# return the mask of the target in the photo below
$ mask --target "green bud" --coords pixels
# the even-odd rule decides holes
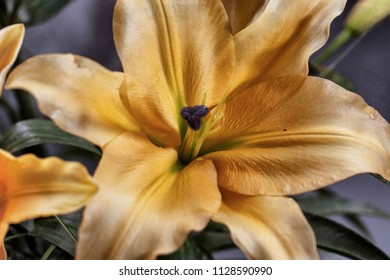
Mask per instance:
[[[349,15],[346,22],[346,27],[352,31],[360,34],[371,28],[382,20],[390,14],[390,0],[360,0],[355,5]]]

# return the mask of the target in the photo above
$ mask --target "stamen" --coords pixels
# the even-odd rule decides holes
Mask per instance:
[[[210,133],[220,128],[216,126],[223,118],[223,113],[220,111],[228,96],[228,91],[226,91],[215,107],[213,109],[210,117],[206,120],[201,128],[201,118],[207,115],[209,111],[207,107],[203,105],[199,105],[192,107],[185,107],[181,110],[180,114],[186,121],[188,125],[191,129],[187,129],[181,145],[179,151],[179,155],[181,159],[184,163],[188,163],[195,159],[198,155],[202,147],[204,142],[209,134]]]
[[[205,116],[209,111],[207,107],[203,105],[196,105],[198,106],[190,107],[184,107],[181,111],[181,115],[186,121],[189,127],[196,131],[200,129],[201,119],[201,118]]]

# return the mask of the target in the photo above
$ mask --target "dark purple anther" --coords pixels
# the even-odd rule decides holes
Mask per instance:
[[[186,120],[188,125],[194,130],[199,130],[201,122],[201,118],[207,115],[208,111],[209,111],[207,107],[203,105],[196,105],[198,106],[190,107],[184,107],[181,111],[181,116]]]

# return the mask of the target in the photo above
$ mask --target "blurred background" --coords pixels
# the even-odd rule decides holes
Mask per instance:
[[[46,22],[27,28],[22,55],[26,57],[46,53],[72,53],[88,57],[100,63],[111,70],[121,70],[121,66],[116,53],[112,37],[112,17],[115,0],[73,0],[58,14]],[[388,18],[357,42],[337,65],[334,69],[343,74],[353,83],[355,91],[364,98],[366,102],[378,110],[386,120],[390,122],[390,19]],[[390,187],[370,175],[359,175],[331,186],[331,189],[345,197],[353,198],[359,201],[369,202],[390,212]],[[371,217],[363,217],[364,221],[371,231],[374,243],[390,255],[390,220]],[[356,1],[349,0],[345,12],[334,21],[331,30],[331,38],[335,36],[342,28],[347,13]],[[237,258],[242,256],[236,252],[223,252],[215,256],[222,258]],[[333,258],[325,253],[323,258]],[[344,222],[340,217],[335,219]],[[349,45],[342,49],[348,49]]]

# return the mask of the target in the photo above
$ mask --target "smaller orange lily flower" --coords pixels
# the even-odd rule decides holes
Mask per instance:
[[[34,218],[67,213],[79,209],[90,199],[97,189],[95,184],[84,167],[78,163],[67,163],[57,158],[40,159],[33,155],[26,155],[16,158],[4,150],[0,150],[0,260],[6,259],[7,256],[4,244],[4,238],[8,230],[9,224],[17,223]],[[24,26],[21,24],[16,24],[0,30],[0,94],[6,76],[8,71],[14,62],[17,56],[23,40],[24,32]]]
[[[0,94],[1,94],[5,79],[6,76],[12,65],[15,61],[19,52],[23,39],[25,30],[23,24],[16,24],[4,28],[0,30]]]
[[[95,184],[90,177],[86,170],[81,164],[73,162],[65,162],[58,158],[52,157],[44,159],[40,159],[31,154],[16,158],[3,150],[0,150],[0,259],[6,259],[7,256],[4,245],[4,238],[8,230],[9,224],[15,224],[29,219],[68,213],[80,209],[95,193],[97,189]]]

